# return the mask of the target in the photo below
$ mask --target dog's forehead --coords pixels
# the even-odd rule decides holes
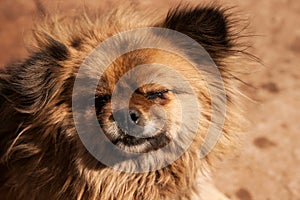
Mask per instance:
[[[147,63],[147,57],[146,55],[142,55],[141,56],[139,52],[132,52],[123,55],[115,60],[112,64],[107,67],[104,72],[102,78],[101,76],[100,85],[102,82],[102,85],[107,87],[110,89],[114,89],[115,85],[118,84],[119,81],[123,79],[122,77],[126,76],[126,82],[128,85],[132,85],[136,83],[139,78],[138,74],[134,73],[129,73],[137,66],[139,66],[144,64]],[[124,82],[123,80],[123,85],[125,88]]]
[[[181,57],[172,53],[153,49],[148,49],[146,50],[140,50],[128,53],[123,55],[114,61],[110,66],[106,68],[100,81],[99,84],[102,89],[107,90],[110,94],[115,90],[117,85],[120,90],[125,89],[129,89],[134,90],[142,86],[147,85],[151,85],[162,86],[159,88],[167,88],[171,89],[176,86],[181,87],[179,83],[182,79],[189,78],[188,76],[197,76],[197,72],[193,71],[195,70],[193,66]]]

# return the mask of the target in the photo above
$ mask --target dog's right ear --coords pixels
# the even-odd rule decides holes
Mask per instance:
[[[53,62],[65,61],[66,60],[70,57],[70,53],[69,50],[66,45],[47,34],[42,32],[43,33],[38,32],[34,32],[35,43],[37,50],[36,54],[39,53],[39,55],[44,57],[45,59],[49,60],[49,59]]]
[[[163,28],[168,28],[179,32],[184,34],[190,37],[202,45],[214,60],[217,60],[225,56],[232,47],[234,42],[231,39],[231,34],[229,30],[231,26],[228,14],[225,13],[225,9],[218,7],[214,6],[189,8],[190,7],[180,7],[170,10],[162,24]]]
[[[60,62],[67,60],[69,57],[69,52],[66,46],[62,43],[49,36],[44,34],[37,38],[36,37],[37,49],[29,57],[22,62],[10,64],[7,69],[0,72],[0,83],[1,89],[0,93],[1,97],[0,101],[4,101],[23,113],[38,113],[41,108],[44,108],[48,101],[52,99],[62,87],[64,80],[58,80],[58,74],[62,74],[65,69],[61,66]],[[65,79],[68,79],[66,75]]]

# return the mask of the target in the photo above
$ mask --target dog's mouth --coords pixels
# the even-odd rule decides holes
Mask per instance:
[[[167,136],[166,132],[163,131],[159,133],[154,136],[148,137],[144,137],[142,138],[133,136],[120,130],[119,137],[113,140],[112,143],[117,146],[123,150],[137,152],[145,152],[154,151],[164,147],[165,146],[171,141],[169,137]]]

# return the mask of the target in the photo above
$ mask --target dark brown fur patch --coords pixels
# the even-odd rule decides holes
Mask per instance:
[[[45,48],[45,54],[47,54],[54,59],[58,61],[63,61],[69,58],[69,52],[66,46],[62,43],[47,35],[46,35],[44,36],[47,42],[47,46]]]

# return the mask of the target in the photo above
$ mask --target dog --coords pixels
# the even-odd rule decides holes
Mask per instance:
[[[8,65],[0,74],[0,191],[3,199],[160,199],[188,199],[219,200],[228,198],[215,188],[210,177],[210,171],[215,160],[221,158],[235,146],[239,130],[240,115],[237,107],[238,95],[233,82],[236,78],[234,72],[238,48],[236,33],[230,11],[216,5],[180,6],[170,9],[167,14],[148,10],[139,10],[133,5],[120,7],[108,13],[67,17],[46,18],[44,23],[40,22],[33,34],[32,51],[27,59]],[[133,43],[126,40],[116,44],[125,48],[126,52],[117,57],[104,69],[101,64],[103,60],[91,53],[97,46],[120,33],[133,35],[134,41],[154,45],[151,39],[164,47],[169,47],[182,52],[183,56],[160,49],[145,48],[129,50]],[[215,66],[221,77],[224,89],[224,96],[215,80],[217,76],[204,77],[191,63],[197,62],[196,49],[183,41],[172,38],[168,31],[173,31],[181,37],[185,36],[202,46],[213,61],[205,59],[202,64],[209,71]],[[220,136],[211,150],[201,156],[202,148],[210,126],[218,127],[213,131],[220,130]],[[105,142],[96,140],[98,136],[84,137],[94,130],[89,126],[90,121],[95,115]],[[212,110],[217,107],[217,113],[222,115],[221,103],[227,111],[223,122],[214,122]],[[100,160],[86,144],[95,145],[96,152],[102,152]],[[148,155],[157,157],[144,157],[143,166],[136,164],[141,155]],[[147,28],[152,28],[146,37],[133,31],[143,31]],[[89,81],[95,79],[95,90],[89,91]],[[78,76],[83,62],[86,70]],[[120,155],[114,157],[114,150],[122,151]],[[222,99],[213,106],[213,98]],[[110,55],[114,53],[108,48],[106,54]],[[170,149],[158,151],[171,144]],[[156,30],[163,30],[162,34],[155,34]],[[90,104],[86,96],[93,97]],[[195,118],[200,119],[195,123],[190,122]],[[126,93],[128,102],[123,101]],[[94,76],[101,71],[101,77]],[[79,130],[84,130],[82,136]],[[181,80],[178,74],[186,81]]]

